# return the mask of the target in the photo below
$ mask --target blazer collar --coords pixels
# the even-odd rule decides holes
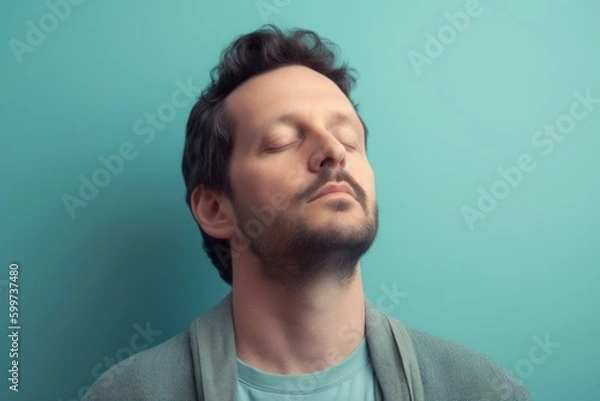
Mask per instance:
[[[228,400],[237,401],[238,397],[237,356],[232,315],[232,292],[230,291],[224,298],[205,314],[193,321],[189,329],[194,369],[196,390],[200,400],[211,401],[219,401]],[[378,384],[378,395],[389,401],[424,401],[423,390],[417,359],[408,332],[402,323],[380,311],[365,295],[366,331],[367,342]]]

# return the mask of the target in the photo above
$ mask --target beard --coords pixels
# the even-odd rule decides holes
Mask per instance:
[[[260,273],[265,279],[291,290],[300,290],[313,283],[330,280],[336,283],[342,288],[348,286],[355,274],[358,261],[370,248],[374,241],[378,230],[378,204],[374,203],[373,216],[368,216],[364,191],[354,184],[354,188],[365,215],[364,223],[351,226],[347,224],[330,224],[320,228],[311,227],[301,216],[293,216],[283,211],[278,211],[271,223],[265,226],[259,236],[246,236],[248,247],[258,260]],[[357,205],[351,205],[349,199],[327,201],[327,213],[349,213],[349,210]],[[240,205],[235,205],[239,226],[244,227],[253,217],[246,208]],[[302,206],[301,201],[306,197],[299,197],[298,203],[290,205],[286,210],[299,210],[295,206]],[[342,215],[337,219],[344,219]]]

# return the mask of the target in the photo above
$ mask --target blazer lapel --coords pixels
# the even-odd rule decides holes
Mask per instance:
[[[369,298],[365,296],[366,316],[366,337],[376,377],[382,390],[383,401],[424,401],[423,389],[418,362],[408,333],[401,322],[388,316],[376,308]]]
[[[237,370],[237,357],[232,316],[232,292],[231,292],[208,312],[195,320],[190,327],[190,338],[196,383],[196,390],[198,394],[198,401],[237,401],[237,387],[238,383]]]

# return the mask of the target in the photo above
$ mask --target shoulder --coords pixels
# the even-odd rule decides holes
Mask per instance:
[[[196,400],[193,364],[190,348],[189,334],[187,330],[155,346],[133,355],[112,366],[95,381],[81,401],[114,401],[118,400],[137,401],[177,399]]]
[[[421,372],[421,377],[427,399],[448,399],[448,395],[457,400],[482,401],[531,401],[531,396],[526,387],[522,384],[500,365],[487,356],[475,350],[447,339],[442,338],[410,327],[405,326],[412,341]]]

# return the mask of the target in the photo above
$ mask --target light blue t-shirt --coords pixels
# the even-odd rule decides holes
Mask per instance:
[[[376,380],[366,340],[364,337],[356,350],[349,356],[338,364],[314,373],[295,375],[285,375],[269,373],[256,369],[237,358],[238,372],[238,387],[239,401],[314,401],[333,400],[356,401],[375,401],[375,392]]]

